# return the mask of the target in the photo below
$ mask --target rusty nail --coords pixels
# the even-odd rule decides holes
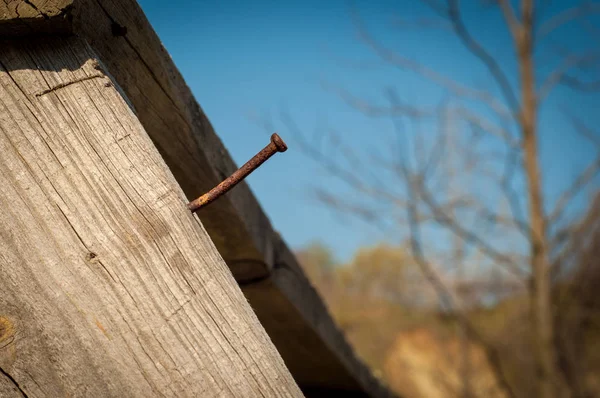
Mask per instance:
[[[208,192],[187,204],[190,211],[194,212],[207,205],[215,200],[227,192],[251,173],[277,152],[286,152],[287,146],[277,133],[272,134],[270,143],[231,175]]]

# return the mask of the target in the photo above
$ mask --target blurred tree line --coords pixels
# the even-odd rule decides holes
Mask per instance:
[[[503,286],[495,286],[471,279],[443,278],[446,285],[454,289],[477,291],[484,288],[486,297],[493,296],[491,301],[481,300],[483,295],[472,294],[464,315],[481,335],[479,340],[472,340],[465,334],[457,317],[440,308],[435,290],[422,274],[410,254],[410,248],[382,243],[372,247],[360,248],[349,263],[340,263],[325,245],[314,243],[296,252],[297,257],[310,280],[324,299],[333,317],[360,355],[380,378],[402,397],[536,397],[535,375],[536,366],[530,342],[532,332],[529,326],[529,299],[523,290],[507,295]],[[553,292],[554,324],[558,335],[554,342],[559,356],[559,369],[571,389],[569,396],[591,397],[600,396],[600,297],[596,290],[600,283],[600,193],[577,224],[559,259],[562,271],[554,275]],[[497,364],[491,365],[488,353],[489,348],[498,353]],[[507,386],[501,386],[496,366],[505,374]]]

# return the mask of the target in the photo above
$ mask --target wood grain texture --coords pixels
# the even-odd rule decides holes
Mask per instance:
[[[38,397],[79,396],[198,396],[207,397],[298,396],[302,395],[198,219],[187,210],[185,196],[113,80],[84,41],[75,37],[0,42],[0,205],[0,381],[0,395]]]
[[[198,213],[204,226],[238,282],[297,382],[308,391],[323,391],[333,387],[377,397],[392,396],[371,374],[369,370],[357,357],[331,318],[318,295],[311,286],[286,244],[275,231],[247,184],[241,183],[229,193]],[[140,8],[134,0],[73,0],[73,6],[65,10],[65,20],[73,21],[69,30],[86,39],[98,54],[110,73],[123,89],[139,119],[189,200],[196,198],[216,185],[237,168],[218,136]],[[265,144],[261,140],[255,148],[249,148],[249,156]],[[190,15],[203,9],[190,9]],[[0,35],[3,22],[0,18]],[[204,51],[200,48],[191,51]]]
[[[88,0],[75,3],[72,13],[75,32],[88,40],[130,99],[140,120],[189,199],[194,199],[214,187],[237,168],[166,51],[135,1],[127,0]],[[273,247],[269,236],[270,224],[247,185],[242,182],[231,192],[198,214],[209,234],[238,281],[250,280],[266,276],[272,266]],[[257,150],[264,146],[264,141],[257,144]],[[251,156],[255,153],[252,147]]]
[[[0,36],[20,36],[44,33],[49,33],[53,34],[62,33],[70,33],[72,28],[70,11],[74,0],[0,0]]]
[[[285,243],[275,231],[247,184],[241,183],[225,196],[197,214],[233,273],[297,382],[303,387],[328,388],[333,386],[350,391],[357,390],[374,397],[387,397],[393,395],[377,381],[348,345]],[[133,103],[137,114],[189,199],[193,199],[212,188],[237,168],[163,46],[135,1],[97,0],[81,8],[75,7],[75,31],[88,38]],[[114,35],[114,26],[124,27],[125,35]],[[104,13],[106,20],[98,20],[99,13]],[[97,20],[94,24],[86,23],[95,16]]]

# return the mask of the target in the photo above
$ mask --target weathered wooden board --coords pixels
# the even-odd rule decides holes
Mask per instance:
[[[298,396],[302,394],[198,219],[187,210],[186,198],[117,85],[83,38],[44,38],[0,41],[0,260],[0,395],[49,397],[70,396],[198,396],[205,397]]]
[[[35,12],[30,10],[28,34],[54,26],[56,33],[70,32],[85,38],[99,55],[110,73],[123,89],[143,126],[163,157],[188,199],[193,199],[210,189],[237,168],[136,2],[127,0],[0,0],[0,35],[24,35],[23,31],[15,28],[14,13],[2,13],[2,3],[25,3],[35,5],[42,18],[35,18]],[[197,214],[238,282],[296,380],[307,391],[322,391],[333,387],[381,397],[391,395],[372,376],[367,368],[355,355],[334,323],[285,243],[274,230],[248,186],[244,183]],[[42,17],[51,2],[55,9],[64,9],[64,18]],[[190,10],[190,16],[203,10]]]
[[[44,33],[49,33],[53,34],[62,33],[68,33],[72,31],[72,20],[70,11],[74,0],[33,0],[29,1],[17,0],[0,0],[0,35],[4,35],[21,36]]]

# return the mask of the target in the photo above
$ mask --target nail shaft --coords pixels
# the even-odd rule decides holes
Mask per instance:
[[[190,211],[194,212],[207,205],[226,193],[277,152],[286,152],[287,146],[278,134],[274,133],[271,137],[270,143],[230,176],[208,192],[188,204]]]

